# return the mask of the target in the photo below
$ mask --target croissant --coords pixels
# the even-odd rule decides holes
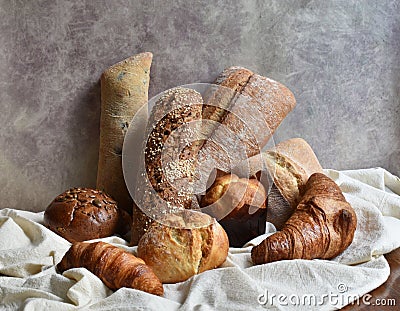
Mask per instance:
[[[72,268],[84,267],[100,278],[109,289],[116,290],[122,287],[133,288],[153,294],[163,296],[163,285],[154,273],[150,267],[146,265],[144,261],[130,253],[110,244],[102,242],[89,243],[77,242],[72,245],[56,268],[60,273]]]
[[[253,247],[251,254],[252,260],[254,264],[261,264],[280,260],[293,259],[329,259],[338,255],[346,249],[352,242],[357,222],[356,215],[352,207],[345,199],[340,189],[333,180],[321,173],[314,173],[306,183],[302,192],[304,193],[295,211],[285,224],[281,231],[275,233],[268,237],[257,246]]]

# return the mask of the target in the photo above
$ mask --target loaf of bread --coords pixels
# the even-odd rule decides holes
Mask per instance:
[[[229,247],[229,243],[228,238],[224,230],[215,219],[203,213],[190,210],[185,210],[180,213],[171,214],[167,215],[163,223],[154,222],[140,240],[138,247],[138,256],[144,260],[152,269],[159,279],[164,283],[174,283],[184,281],[196,274],[218,267],[226,260]]]
[[[136,245],[156,214],[175,209],[192,208],[196,193],[204,193],[211,173],[216,169],[228,172],[237,163],[260,152],[282,120],[295,106],[294,96],[284,85],[253,73],[247,69],[239,67],[232,67],[225,70],[216,81],[216,87],[206,92],[204,106],[202,96],[195,91],[184,88],[175,88],[167,91],[158,99],[151,112],[148,125],[151,131],[145,147],[145,172],[149,179],[151,191],[137,190],[144,195],[136,204],[149,210],[144,213],[138,208],[134,208],[131,245]],[[199,140],[192,136],[189,141],[173,133],[182,125],[201,120],[211,120],[215,124],[210,126],[191,127],[190,132],[198,132]],[[164,200],[168,206],[167,211],[159,207],[159,199]]]
[[[281,231],[275,233],[267,238],[257,246],[253,247],[251,254],[253,263],[260,264],[281,260],[296,259],[330,259],[342,253],[352,242],[357,222],[356,214],[351,206],[346,200],[338,186],[335,182],[325,175],[321,173],[314,173],[309,179],[304,187],[301,200],[293,214],[285,224]]]
[[[148,124],[148,138],[146,142],[144,155],[145,171],[139,177],[143,179],[139,185],[133,213],[133,219],[131,244],[136,245],[153,220],[160,214],[191,207],[193,198],[193,189],[192,185],[196,169],[196,156],[202,143],[192,136],[186,136],[178,130],[182,125],[201,120],[202,106],[203,102],[200,94],[194,90],[178,87],[166,91],[157,101],[151,111]],[[200,133],[200,124],[191,126],[189,134],[196,135]]]
[[[254,179],[240,178],[233,174],[228,174],[217,178],[202,199],[200,205],[207,213],[217,218],[227,233],[231,247],[242,247],[245,243],[259,235],[265,233],[266,207],[266,200],[267,196],[264,188],[258,180]]]
[[[215,127],[199,153],[201,174],[205,178],[215,168],[229,172],[235,164],[261,152],[271,136],[286,116],[297,104],[291,91],[280,83],[254,73],[247,69],[240,67],[229,67],[222,72],[215,82],[219,87],[205,99],[206,105],[203,111],[203,118],[218,122],[219,126]]]
[[[86,268],[102,280],[106,286],[113,290],[116,290],[123,287],[132,288],[147,292],[159,296],[163,295],[163,285],[151,269],[145,263],[142,259],[136,257],[132,254],[108,243],[103,242],[85,243],[78,242],[73,244],[56,267],[57,271],[61,273],[72,268]]]
[[[314,152],[309,144],[303,138],[294,138],[282,142],[278,144],[272,149],[268,151],[264,154],[265,163],[270,173],[273,177],[273,185],[269,194],[268,199],[267,221],[271,222],[279,229],[281,229],[286,220],[290,217],[300,200],[300,192],[305,185],[309,178],[314,173],[323,173],[323,170]]]
[[[204,102],[202,114],[203,119],[214,121],[214,124],[210,123],[205,124],[206,129],[205,131],[207,137],[211,136],[212,132],[216,129],[222,120],[224,120],[235,98],[240,94],[250,78],[254,74],[250,70],[240,67],[229,67],[220,74],[215,81],[215,86],[211,87],[204,95]]]
[[[234,174],[229,174],[216,178],[213,184],[202,199],[200,206],[205,207],[213,205],[213,209],[209,211],[213,216],[219,219],[226,218],[225,217],[239,219],[248,218],[250,214],[260,208],[265,208],[266,194],[264,188],[258,180],[254,179],[240,178]]]
[[[314,152],[309,144],[303,138],[294,138],[281,142],[272,149],[265,152],[264,156],[265,162],[269,171],[273,176],[275,184],[282,194],[292,207],[296,207],[300,198],[300,191],[312,174],[318,172],[323,173],[322,168]]]
[[[98,190],[86,188],[72,188],[57,196],[49,205],[46,209],[44,215],[44,225],[70,242],[82,241],[106,237],[117,233],[124,234],[129,230],[130,224],[130,218],[125,211],[118,208],[116,202],[109,196],[103,192]]]
[[[258,148],[263,148],[266,144],[271,136],[289,112],[292,111],[296,104],[295,98],[290,90],[280,83],[268,78],[254,73],[246,68],[235,66],[225,69],[216,79],[215,84],[224,88],[218,88],[216,93],[221,92],[226,88],[233,90],[235,93],[229,93],[231,101],[225,104],[217,110],[225,109],[225,111],[217,114],[218,118],[216,121],[227,127],[241,137],[255,138],[257,146],[251,144],[255,142],[248,142],[244,141],[250,148],[247,151],[249,157],[259,152]],[[204,118],[209,118],[210,115],[215,117],[215,112],[205,105]],[[219,107],[221,100],[217,97],[218,103],[212,98],[205,103]],[[239,129],[237,122],[243,122],[244,127]],[[257,147],[254,150],[250,147]]]
[[[103,72],[101,79],[101,108],[99,157],[96,188],[104,191],[114,198],[118,202],[118,206],[131,214],[133,201],[129,193],[125,184],[122,167],[122,149],[125,135],[128,129],[130,123],[135,114],[148,100],[148,95],[150,68],[152,60],[152,53],[148,52],[135,55],[115,64]]]

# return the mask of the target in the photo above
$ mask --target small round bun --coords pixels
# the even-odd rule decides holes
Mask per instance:
[[[58,234],[72,243],[110,236],[116,233],[120,227],[121,219],[119,210],[115,201],[109,196],[102,191],[86,188],[73,188],[57,196],[46,209],[44,216],[44,223],[46,227]]]
[[[219,222],[226,231],[228,235],[231,247],[241,247],[246,243],[261,234],[265,233],[265,226],[267,214],[266,205],[267,194],[264,187],[258,180],[254,179],[240,178],[234,174],[229,174],[218,177],[202,199],[199,205],[203,208],[208,208],[213,207],[213,213],[219,216]]]
[[[254,179],[240,178],[234,174],[228,174],[223,176],[217,177],[213,184],[202,199],[200,203],[201,208],[214,204],[215,208],[214,214],[215,213],[225,219],[234,219],[247,221],[252,216],[250,207],[253,207],[254,211],[258,209],[265,209],[266,207],[265,203],[267,196],[266,192],[262,184],[258,180]]]
[[[229,243],[228,238],[226,233],[219,223],[213,218],[203,213],[185,210],[178,214],[173,214],[167,215],[163,223],[154,222],[142,237],[139,242],[138,247],[138,257],[142,258],[153,270],[162,283],[174,283],[184,281],[194,275],[217,267],[224,263],[228,255]]]

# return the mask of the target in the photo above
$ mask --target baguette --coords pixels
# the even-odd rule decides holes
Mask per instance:
[[[135,114],[148,100],[149,77],[152,58],[150,51],[132,56],[112,66],[103,72],[101,79],[101,108],[99,157],[96,188],[102,190],[107,193],[117,201],[119,207],[132,214],[132,199],[125,184],[122,167],[122,148],[126,132],[132,119]]]

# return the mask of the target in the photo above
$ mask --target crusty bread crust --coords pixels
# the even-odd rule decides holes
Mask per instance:
[[[211,126],[205,130],[209,138],[200,149],[198,161],[199,167],[200,185],[205,185],[208,178],[214,169],[228,172],[238,163],[252,156],[259,154],[283,119],[295,107],[296,101],[291,91],[280,83],[265,77],[256,74],[247,69],[240,67],[229,67],[223,71],[216,80],[217,87],[211,95],[207,94],[205,101],[207,105],[203,110],[203,118],[216,121],[218,125]]]
[[[138,247],[138,256],[144,260],[148,266],[149,265],[160,280],[164,283],[174,283],[184,281],[194,275],[219,266],[224,262],[228,254],[229,244],[228,238],[225,232],[216,220],[205,214],[197,212],[185,211],[180,214],[173,214],[167,215],[162,224],[157,222],[153,223],[140,240]]]
[[[317,172],[322,173],[323,169],[310,145],[303,138],[294,138],[282,142],[278,144],[272,149],[265,152],[265,162],[269,171],[274,178],[274,182],[284,197],[294,209],[296,207],[299,201],[302,189],[311,175]]]
[[[148,92],[150,76],[150,69],[153,55],[149,52],[145,52],[130,57],[106,69],[101,76],[101,106],[99,156],[96,188],[106,192],[118,202],[118,206],[131,214],[132,212],[132,199],[125,184],[122,167],[122,149],[125,135],[132,119],[137,112],[148,100]]]
[[[206,191],[206,185],[210,175],[215,168],[227,172],[237,163],[259,153],[286,115],[294,108],[296,101],[290,90],[283,85],[268,78],[255,74],[249,70],[241,67],[228,67],[216,80],[217,87],[206,94],[205,105],[199,108],[202,103],[200,94],[194,96],[193,90],[177,88],[166,91],[154,108],[150,120],[150,125],[155,125],[146,146],[146,172],[149,177],[151,185],[161,198],[178,208],[191,208],[193,196],[178,194],[176,190],[177,183],[171,186],[165,178],[169,166],[163,164],[162,170],[160,153],[169,134],[173,132],[179,125],[195,120],[204,119],[215,121],[218,125],[202,128],[203,132],[208,139],[188,146],[188,156],[179,162],[184,168],[170,172],[169,176],[181,176],[182,171],[186,171],[189,179],[196,174],[196,192]],[[134,220],[131,244],[136,245],[152,220],[135,207],[133,215]],[[177,105],[176,116],[180,113],[180,117],[165,115],[160,116],[164,111],[173,105]],[[181,104],[189,108],[190,115],[179,110]],[[146,205],[156,206],[153,200],[145,200]],[[174,154],[173,150],[169,151],[164,149],[164,154]],[[174,168],[182,167],[174,164]],[[159,122],[152,122],[152,118]]]

